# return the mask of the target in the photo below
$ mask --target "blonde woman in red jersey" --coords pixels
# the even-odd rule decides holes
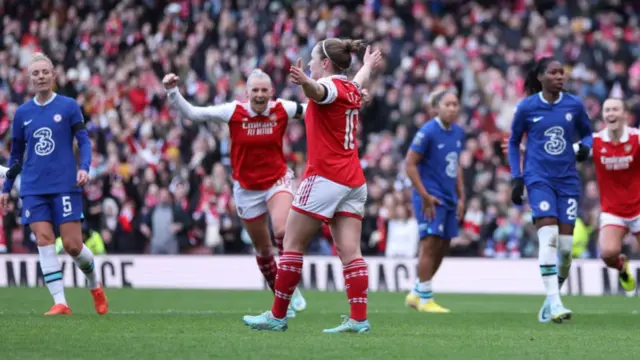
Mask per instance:
[[[368,271],[360,250],[361,224],[367,194],[366,181],[358,156],[358,148],[355,138],[361,104],[361,88],[381,58],[380,52],[367,47],[364,57],[364,65],[351,82],[344,74],[351,64],[352,54],[360,49],[361,41],[331,38],[318,43],[313,49],[309,65],[311,78],[304,73],[300,58],[290,71],[293,82],[301,86],[306,96],[310,99],[305,116],[308,154],[307,165],[303,180],[298,190],[287,222],[284,243],[284,251],[278,271],[273,309],[257,316],[244,316],[244,323],[252,328],[261,330],[284,331],[288,328],[286,311],[293,293],[301,278],[303,261],[302,256],[307,244],[318,231],[323,221],[328,222],[343,266],[345,285],[351,309],[350,317],[345,316],[342,324],[335,328],[325,330],[326,333],[341,333],[345,332],[366,333],[370,331],[367,312]]]
[[[233,192],[238,214],[253,243],[257,253],[256,258],[259,268],[273,292],[278,267],[274,258],[268,220],[266,214],[269,214],[278,249],[282,253],[282,240],[284,236],[286,219],[292,204],[293,196],[292,183],[293,173],[287,166],[282,148],[284,136],[289,119],[303,117],[304,106],[295,102],[280,99],[270,101],[274,93],[270,76],[258,69],[252,72],[247,80],[248,102],[234,102],[213,106],[199,107],[189,104],[180,93],[177,87],[178,77],[174,74],[167,74],[163,80],[171,105],[184,117],[193,121],[213,121],[221,123],[228,123],[231,140],[231,164],[234,183]],[[288,316],[293,317],[296,311],[303,311],[307,303],[297,288],[288,311]]]
[[[594,134],[594,141],[592,151],[600,195],[600,227],[599,242],[600,256],[608,267],[618,270],[620,283],[628,295],[636,295],[636,282],[629,268],[628,259],[622,252],[622,246],[624,238],[628,233],[632,233],[640,244],[640,130],[627,126],[627,116],[624,103],[621,99],[609,98],[602,105],[602,117],[606,124],[606,128],[599,132]]]

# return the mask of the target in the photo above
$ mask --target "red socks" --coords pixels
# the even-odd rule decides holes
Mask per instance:
[[[271,311],[274,316],[279,319],[286,317],[287,310],[291,299],[291,297],[300,281],[302,276],[303,254],[298,252],[290,252],[288,251],[283,253],[279,260],[279,264],[276,278],[274,295],[275,294],[273,306]]]
[[[618,271],[622,272],[624,269],[625,260],[623,256],[618,256],[615,267]]]
[[[272,254],[264,257],[260,256],[256,256],[256,260],[259,268],[269,287],[274,292],[277,272],[278,270],[277,264]]]
[[[367,308],[368,286],[369,279],[367,266],[365,262],[362,258],[358,258],[343,266],[343,271],[345,282],[345,287],[350,306],[350,317],[357,321],[363,321],[367,319]]]

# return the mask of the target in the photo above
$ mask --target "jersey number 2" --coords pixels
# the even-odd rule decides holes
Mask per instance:
[[[572,198],[568,198],[568,207],[566,211],[567,218],[570,220],[576,220],[577,216],[577,207],[578,203],[576,199]]]
[[[355,126],[357,122],[359,114],[358,109],[349,109],[345,112],[346,116],[345,134],[344,141],[344,149],[354,149],[355,145],[354,136],[355,130]]]

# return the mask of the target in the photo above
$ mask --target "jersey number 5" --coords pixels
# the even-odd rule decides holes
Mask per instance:
[[[354,136],[355,138],[355,126],[357,122],[359,115],[359,109],[349,109],[345,112],[346,116],[345,134],[344,141],[344,149],[354,149],[355,145]]]
[[[72,212],[72,206],[70,198],[70,196],[63,196],[62,199],[63,210],[64,214],[67,214]]]

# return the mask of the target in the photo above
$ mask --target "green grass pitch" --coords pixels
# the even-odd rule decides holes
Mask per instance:
[[[67,298],[74,313],[68,317],[45,317],[41,314],[52,305],[47,289],[1,288],[0,293],[0,346],[2,359],[279,359],[550,359],[637,359],[640,355],[640,299],[617,296],[601,297],[565,297],[565,305],[574,310],[574,320],[561,325],[537,323],[537,313],[543,296],[474,295],[446,294],[438,295],[438,301],[452,310],[451,314],[422,314],[404,307],[404,293],[370,293],[369,310],[373,333],[360,335],[343,334],[334,335],[322,334],[324,328],[336,326],[340,321],[340,315],[349,313],[345,293],[306,292],[308,309],[289,322],[289,330],[284,333],[257,332],[242,325],[241,317],[245,314],[256,314],[269,308],[272,300],[270,292],[106,289],[111,305],[109,315],[99,316],[94,313],[89,292],[84,289],[67,289]]]

